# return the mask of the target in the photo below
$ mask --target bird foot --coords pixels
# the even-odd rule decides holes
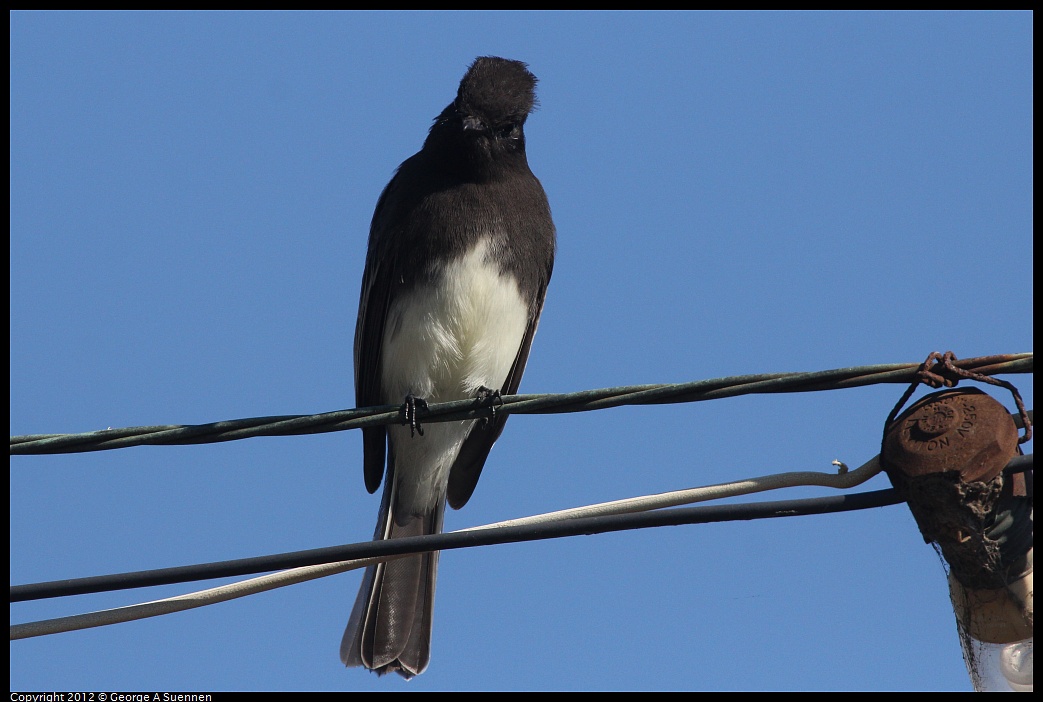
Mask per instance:
[[[492,389],[481,385],[476,392],[476,402],[479,407],[488,404],[491,409],[491,416],[483,418],[481,425],[483,429],[487,428],[490,422],[496,419],[496,410],[498,406],[504,406],[500,389]]]
[[[424,432],[419,420],[418,413],[428,411],[428,403],[424,398],[417,397],[410,393],[405,397],[405,401],[400,410],[403,417],[403,424],[409,424],[411,431],[411,438],[417,434],[423,436]]]

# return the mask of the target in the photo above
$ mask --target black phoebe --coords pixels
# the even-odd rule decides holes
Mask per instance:
[[[372,220],[355,337],[355,398],[359,407],[403,402],[407,425],[363,429],[365,482],[371,494],[380,485],[386,462],[386,480],[374,539],[383,539],[440,533],[446,502],[457,510],[470,499],[492,446],[504,428],[507,416],[417,426],[416,415],[427,403],[474,398],[483,403],[517,391],[541,313],[553,266],[555,231],[546,194],[527,164],[523,126],[534,106],[536,79],[522,62],[493,57],[479,57],[461,80],[456,99],[436,118],[420,151],[401,164],[379,199]],[[412,677],[424,671],[429,663],[438,552],[393,560],[367,569],[341,644],[343,664]]]

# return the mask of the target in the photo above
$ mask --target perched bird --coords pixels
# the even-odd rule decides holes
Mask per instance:
[[[420,151],[401,164],[379,198],[372,220],[354,344],[356,401],[359,407],[404,402],[405,425],[363,429],[365,483],[373,493],[386,475],[375,540],[440,533],[446,501],[457,510],[469,501],[492,446],[504,428],[507,415],[493,413],[490,419],[432,423],[420,428],[417,417],[428,403],[474,398],[477,402],[494,404],[499,395],[517,392],[541,314],[554,260],[555,230],[545,192],[527,163],[523,125],[534,107],[536,79],[522,62],[493,57],[478,57],[462,78],[455,100],[437,116]],[[424,671],[429,664],[438,552],[391,560],[367,569],[340,647],[342,663],[409,678]]]

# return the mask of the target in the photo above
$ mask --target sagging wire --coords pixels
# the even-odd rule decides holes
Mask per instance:
[[[304,566],[179,596],[106,610],[14,625],[9,628],[11,640],[47,635],[143,619],[219,603],[368,566],[375,563],[429,550],[441,550],[642,528],[732,520],[771,518],[859,510],[896,504],[901,501],[893,489],[831,497],[664,510],[662,508],[785,487],[816,485],[841,489],[862,484],[880,472],[878,456],[850,473],[840,461],[833,461],[841,467],[840,473],[797,472],[777,474],[742,481],[599,504],[481,526],[444,534],[338,547],[339,552],[369,545],[386,552],[391,545],[396,553]],[[561,529],[540,529],[530,532],[527,538],[506,534],[505,530],[562,525],[571,518],[569,533],[553,533]],[[1015,457],[1006,468],[1010,473],[1031,470],[1033,456]],[[636,524],[631,518],[636,509],[661,510]],[[470,536],[465,542],[459,536]],[[37,597],[18,597],[23,600]]]
[[[77,615],[11,625],[10,640],[40,636],[137,620],[214,604],[347,571],[419,552],[538,540],[660,526],[816,514],[884,506],[901,502],[893,490],[817,498],[678,509],[677,506],[789,487],[818,486],[845,489],[862,484],[882,471],[877,456],[851,472],[840,461],[833,461],[841,469],[834,473],[807,471],[781,473],[731,482],[603,503],[500,522],[437,535],[365,542],[352,545],[221,563],[11,587],[11,602],[157,585],[268,570],[287,559],[339,559],[332,562],[320,562],[180,596]],[[341,560],[350,553],[370,552],[363,557]],[[215,576],[213,566],[224,567],[228,572]]]

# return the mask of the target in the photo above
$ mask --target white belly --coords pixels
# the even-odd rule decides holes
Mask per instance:
[[[485,239],[465,256],[448,266],[440,280],[415,290],[405,299],[398,300],[389,311],[383,342],[381,377],[385,395],[382,399],[389,404],[401,403],[408,393],[432,403],[472,398],[480,387],[501,389],[513,364],[528,323],[528,307],[512,277],[502,275],[497,264],[485,260],[489,242]],[[389,434],[395,454],[399,509],[419,513],[431,508],[444,494],[450,468],[474,420],[424,425],[424,435],[411,437],[409,427],[389,426]]]

